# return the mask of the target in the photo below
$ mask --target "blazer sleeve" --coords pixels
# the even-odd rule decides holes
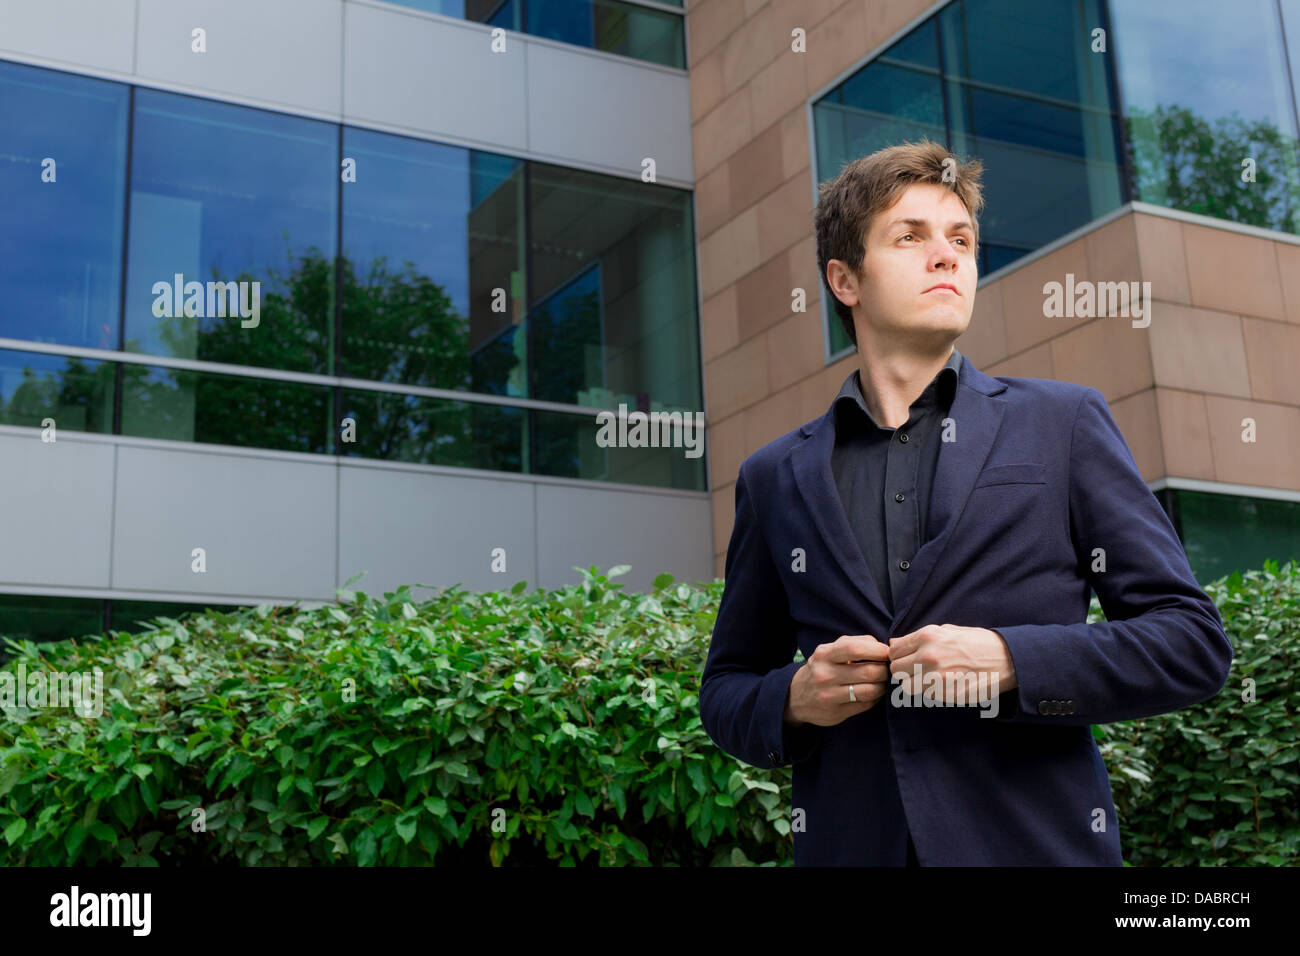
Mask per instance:
[[[1001,710],[996,720],[1064,725],[1081,725],[1129,720],[1177,710],[1215,696],[1226,684],[1234,653],[1216,606],[1197,584],[1176,531],[1144,480],[1101,392],[1089,387],[1080,399],[1071,432],[1069,491],[1070,527],[1077,558],[1108,619],[1104,622],[994,627],[1009,646],[1018,685],[1007,694],[1013,706]],[[1105,571],[1093,571],[1096,548],[1104,549]]]
[[[726,557],[724,589],[701,682],[699,701],[702,727],[719,748],[746,763],[764,769],[806,760],[820,744],[824,728],[809,723],[792,728],[784,723],[784,711],[791,679],[803,662],[795,662],[796,625],[791,616],[785,588],[765,540],[751,496],[745,462],[740,469],[735,488],[735,520]]]

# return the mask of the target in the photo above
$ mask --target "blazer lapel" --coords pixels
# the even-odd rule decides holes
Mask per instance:
[[[946,553],[951,535],[964,510],[976,480],[990,453],[1003,420],[1006,402],[994,396],[1006,390],[1006,385],[974,368],[968,357],[964,355],[957,388],[948,416],[954,422],[953,441],[941,443],[928,509],[928,525],[933,534],[911,560],[906,582],[895,604],[894,632],[901,633],[900,624],[915,604],[941,556]]]
[[[804,425],[800,430],[804,440],[790,451],[790,458],[797,488],[818,530],[833,558],[862,596],[878,613],[881,618],[889,619],[888,611],[851,528],[836,486],[831,465],[831,453],[834,442],[833,413],[829,411],[819,419]]]

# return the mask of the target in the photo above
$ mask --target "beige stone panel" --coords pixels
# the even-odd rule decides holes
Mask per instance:
[[[725,566],[725,555],[715,553],[714,570],[715,579],[723,579]]]
[[[1135,214],[1133,218],[1142,280],[1151,281],[1152,298],[1182,304],[1191,304],[1191,290],[1183,240],[1182,225],[1179,221],[1158,216]]]
[[[1202,308],[1280,320],[1284,319],[1283,295],[1276,253],[1270,240],[1183,222],[1182,226],[1192,294],[1192,305]]]
[[[770,4],[771,0],[745,0],[745,14],[747,18],[755,15],[760,10],[766,7]]]
[[[703,360],[708,362],[739,344],[739,338],[736,303],[736,286],[733,284],[705,301],[701,313],[701,329]]]
[[[757,267],[760,261],[758,244],[757,211],[755,207],[751,207],[700,241],[698,249],[703,297],[708,298]]]
[[[1167,475],[1208,480],[1215,480],[1215,470],[1204,394],[1157,387],[1155,391],[1161,431],[1161,442]]]
[[[1099,390],[1110,401],[1119,400],[1154,385],[1146,330],[1132,328],[1130,320],[1118,317],[1096,319],[1051,340],[1052,366],[1058,380],[1091,386]]]
[[[760,260],[765,260],[788,248],[793,244],[812,232],[812,200],[810,188],[804,176],[798,175],[788,180],[758,203],[758,239]]]
[[[719,52],[715,51],[702,58],[689,72],[689,81],[691,108],[691,121],[693,126],[714,109],[725,97],[722,75],[722,58]]]
[[[710,486],[716,488],[735,481],[741,464],[747,454],[744,442],[743,413],[737,413],[715,423],[711,421],[708,426],[711,482]]]
[[[728,94],[743,87],[764,67],[773,61],[780,50],[774,46],[772,27],[773,17],[770,7],[764,7],[745,19],[719,46],[722,58],[724,92]]]
[[[1097,282],[1126,282],[1141,281],[1142,277],[1139,261],[1137,239],[1132,215],[1125,215],[1087,234],[1084,241],[1088,264],[1088,277]]]
[[[768,347],[769,373],[769,385],[773,392],[778,392],[819,372],[823,366],[822,333],[819,325],[820,311],[792,314],[769,329],[765,335]]]
[[[1089,278],[1085,242],[1076,241],[1012,272],[999,280],[1002,291],[1007,354],[1014,354],[1065,333],[1074,327],[1089,322],[1090,318],[1048,317],[1044,315],[1046,296],[1044,286],[1050,282],[1060,282],[1064,290],[1068,274],[1073,274],[1075,283]]]
[[[1205,396],[1217,480],[1228,482],[1300,490],[1300,408],[1289,406],[1215,396]],[[1255,421],[1255,442],[1242,442],[1243,422],[1247,417]]]
[[[719,420],[727,417],[747,406],[763,399],[768,395],[766,345],[762,338],[754,338],[725,353],[706,365],[705,372],[710,415]]]
[[[1159,386],[1222,395],[1250,396],[1250,384],[1240,316],[1157,301],[1153,306],[1151,324],[1145,331],[1149,338],[1155,383]]]
[[[1250,377],[1251,396],[1256,399],[1300,406],[1300,325],[1242,316],[1241,320]]]
[[[1109,403],[1111,412],[1124,437],[1144,479],[1150,482],[1165,475],[1159,420],[1154,389],[1147,389],[1116,402]]]
[[[841,0],[773,0],[771,5],[773,12],[771,27],[775,35],[788,50],[793,40],[792,31],[797,27],[802,28],[807,36],[813,29],[844,4]],[[811,52],[802,55],[810,56]]]
[[[797,388],[792,387],[772,395],[742,412],[746,456],[753,454],[768,444],[802,425],[803,421]]]
[[[1002,291],[1000,282],[994,282],[976,290],[970,323],[967,329],[956,341],[956,348],[971,359],[977,368],[1000,361],[1007,355],[1005,324],[1002,307]]]
[[[690,57],[689,65],[693,68],[696,63],[721,43],[743,23],[745,18],[744,0],[704,0],[704,2],[689,4],[686,10],[686,27]]]
[[[815,236],[809,234],[785,252],[788,259],[792,284],[792,288],[802,288],[805,293],[805,307],[808,312],[820,312],[820,303],[822,292],[818,279]]]
[[[733,215],[753,205],[782,185],[784,181],[780,127],[774,125],[758,135],[724,164],[729,170],[730,196],[729,206]]]
[[[1274,243],[1285,306],[1285,318],[1290,322],[1300,324],[1300,245],[1278,241]]]
[[[783,167],[785,178],[789,179],[799,174],[803,175],[810,200],[810,204],[814,202],[813,193],[810,150],[809,145],[806,113],[801,101],[798,106],[785,114],[781,119]],[[812,229],[810,216],[809,230]]]
[[[800,384],[800,403],[802,423],[807,423],[819,418],[828,411],[844,381],[857,368],[857,353],[851,355],[839,360],[830,366],[825,367],[815,375]]]
[[[854,2],[846,2],[817,24],[807,28],[807,62],[805,66],[805,95],[810,95],[833,80],[846,69],[863,58],[872,49],[868,37],[868,16],[862,5]]]
[[[804,91],[806,55],[790,51],[788,44],[776,49],[775,58],[756,75],[749,85],[751,96],[751,114],[754,130],[762,130],[779,121],[792,110],[802,107],[806,95]]]
[[[783,252],[736,282],[738,324],[739,334],[742,341],[756,337],[767,328],[791,314],[791,290],[793,283],[790,273],[790,257]]]
[[[1051,343],[1047,342],[1016,354],[980,370],[993,377],[1019,377],[1058,380],[1052,365]]]
[[[730,172],[731,168],[729,163],[722,163],[704,177],[697,181],[694,193],[697,219],[698,239],[702,240],[708,237],[732,218],[738,210],[733,210],[731,203]]]
[[[723,99],[717,106],[693,125],[692,132],[693,160],[697,179],[705,175],[748,143],[752,137],[749,90],[741,89]]]

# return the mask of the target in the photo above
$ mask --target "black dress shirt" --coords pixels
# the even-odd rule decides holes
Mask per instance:
[[[962,357],[955,347],[949,360],[910,407],[908,420],[898,428],[881,427],[870,413],[864,400],[857,369],[847,378],[832,405],[836,437],[830,460],[841,502],[871,574],[891,615],[895,612],[894,602],[903,589],[911,559],[929,538],[926,525],[929,498],[939,452],[942,425],[954,398]]]

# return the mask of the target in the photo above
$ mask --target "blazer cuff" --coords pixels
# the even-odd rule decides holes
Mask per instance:
[[[791,682],[795,673],[805,662],[793,662],[769,672],[764,676],[761,693],[765,734],[768,751],[766,755],[772,767],[801,762],[809,757],[820,746],[825,728],[812,724],[792,726],[785,722],[784,713]]]
[[[1046,687],[1041,686],[1042,676],[1052,673],[1052,656],[1059,656],[1062,646],[1059,636],[1060,626],[1030,624],[991,628],[1002,637],[1008,648],[1016,674],[1016,687],[1000,695],[999,714],[995,720],[1038,722],[1057,722],[1040,714],[1039,702],[1050,695]]]

